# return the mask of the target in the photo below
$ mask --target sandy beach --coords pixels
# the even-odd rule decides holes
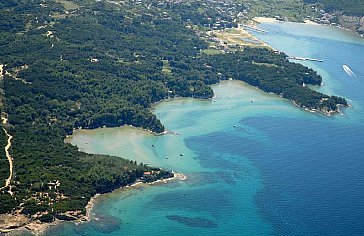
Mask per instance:
[[[254,17],[253,20],[259,23],[271,23],[278,22],[275,18],[265,17]]]
[[[305,24],[315,25],[319,25],[319,24],[310,20],[307,19],[305,20],[304,21]]]
[[[273,23],[280,22],[274,18],[266,17],[254,17],[253,20],[259,23]],[[315,22],[308,19],[307,19],[305,20],[303,21],[305,22],[299,22],[297,23],[301,23],[313,25],[319,25],[319,24]]]
[[[20,233],[24,231],[30,231],[36,235],[41,235],[50,227],[57,225],[65,221],[56,219],[56,220],[50,223],[43,223],[38,220],[36,221],[30,221],[26,216],[22,215],[13,215],[7,214],[5,215],[0,215],[0,221],[4,221],[4,225],[0,223],[0,233],[9,233],[11,232]],[[174,173],[174,176],[170,178],[157,180],[153,182],[148,183],[138,182],[122,187],[113,191],[113,192],[123,190],[129,190],[134,188],[138,188],[148,186],[163,184],[174,181],[182,181],[187,179],[186,175],[179,173]],[[78,219],[73,222],[76,224],[78,224],[90,221],[92,217],[91,212],[93,208],[96,203],[98,198],[105,194],[97,194],[91,198],[85,208],[86,210],[86,215],[81,215]]]
[[[181,173],[174,173],[174,176],[170,178],[165,179],[161,179],[148,183],[140,182],[136,182],[132,184],[119,188],[113,191],[112,193],[117,192],[115,191],[128,190],[143,187],[155,185],[164,184],[175,181],[183,181],[187,179],[187,176]],[[106,194],[96,194],[96,195],[92,197],[85,208],[86,210],[86,216],[82,219],[76,221],[76,223],[80,223],[91,220],[91,212],[99,197]],[[110,193],[105,193],[108,194]]]

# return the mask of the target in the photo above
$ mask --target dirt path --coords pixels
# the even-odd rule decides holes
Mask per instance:
[[[13,175],[13,161],[12,156],[11,156],[9,151],[11,147],[12,144],[11,141],[13,137],[9,134],[8,133],[4,127],[3,129],[8,138],[7,145],[5,146],[5,150],[6,156],[9,162],[9,171],[10,173],[8,178],[6,179],[5,186],[1,188],[0,189],[1,190],[9,187],[9,191],[8,191],[11,196],[13,196],[13,192],[11,190],[11,182]]]
[[[10,151],[12,143],[11,143],[13,136],[10,135],[4,127],[5,126],[8,124],[8,120],[5,114],[5,113],[2,112],[1,118],[2,120],[3,129],[8,138],[7,143],[7,144],[5,147],[5,153],[9,163],[9,176],[6,180],[5,182],[5,186],[0,188],[0,190],[2,190],[8,188],[9,188],[8,193],[12,196],[13,196],[13,192],[11,191],[12,187],[11,185],[11,181],[13,177],[13,160],[11,154],[10,156]],[[4,72],[4,65],[2,64],[0,64],[0,80],[4,79],[3,78]],[[1,100],[3,98],[1,97],[0,97]],[[0,101],[1,104],[3,102],[1,101]]]

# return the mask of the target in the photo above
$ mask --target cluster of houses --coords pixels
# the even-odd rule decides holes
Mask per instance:
[[[164,1],[158,1],[157,5],[160,7],[164,7],[176,4],[192,5],[198,7],[196,8],[202,9],[206,12],[204,22],[202,26],[211,28],[216,30],[219,29],[229,28],[236,27],[239,20],[244,18],[247,13],[247,11],[243,3],[231,0],[202,0],[198,1],[194,0],[166,0]],[[196,24],[199,22],[193,22],[193,19],[190,19],[192,24]],[[207,14],[207,12],[210,13],[212,14]]]
[[[157,171],[153,170],[151,171],[146,171],[144,172],[142,177],[136,182],[143,182],[145,183],[154,181],[155,177],[155,176],[160,174],[160,171]]]
[[[311,6],[312,10],[319,13],[319,15],[315,18],[313,20],[314,22],[322,24],[330,24],[334,25],[337,23],[333,22],[337,20],[337,19],[335,14],[329,13],[322,9],[321,10],[314,6]],[[308,18],[311,18],[309,15]]]

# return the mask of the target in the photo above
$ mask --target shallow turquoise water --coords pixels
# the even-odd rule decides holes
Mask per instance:
[[[325,92],[347,97],[354,106],[344,110],[344,116],[326,117],[300,110],[287,101],[273,95],[265,94],[256,89],[235,81],[227,81],[215,86],[214,91],[217,97],[211,101],[181,99],[160,103],[155,108],[155,113],[167,128],[179,135],[154,136],[142,131],[129,128],[101,129],[76,133],[71,142],[84,151],[117,155],[184,173],[188,176],[188,180],[163,185],[116,192],[100,197],[92,213],[94,221],[80,225],[64,224],[50,229],[46,234],[71,235],[168,235],[273,235],[360,235],[364,233],[364,157],[363,91],[364,85],[364,40],[350,33],[335,28],[289,23],[261,24],[269,33],[255,35],[291,56],[322,58],[324,63],[304,63],[318,71],[324,78],[324,86],[318,89]],[[349,65],[358,78],[349,77],[342,68],[342,64]]]

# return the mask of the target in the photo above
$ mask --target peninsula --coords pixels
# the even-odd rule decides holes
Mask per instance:
[[[88,129],[131,125],[159,133],[164,132],[164,127],[150,109],[152,104],[161,100],[177,96],[208,99],[214,96],[210,86],[222,80],[234,79],[244,81],[264,91],[277,94],[308,110],[317,110],[327,115],[338,111],[340,105],[348,106],[344,98],[322,94],[307,87],[302,84],[320,85],[323,79],[314,71],[299,64],[289,62],[285,54],[273,50],[267,45],[254,44],[236,45],[214,35],[213,30],[239,30],[239,25],[246,20],[248,8],[244,4],[229,0],[205,2],[201,1],[172,1],[138,0],[122,1],[64,0],[44,1],[3,0],[0,4],[0,46],[1,82],[1,103],[3,122],[0,133],[1,155],[0,175],[3,180],[0,190],[0,232],[6,232],[31,223],[52,222],[56,220],[76,220],[84,217],[89,200],[97,193],[106,193],[141,180],[148,182],[173,177],[173,172],[133,161],[133,157],[116,157],[83,153],[63,140],[76,129]],[[9,225],[3,222],[12,222],[12,216],[21,220]]]

